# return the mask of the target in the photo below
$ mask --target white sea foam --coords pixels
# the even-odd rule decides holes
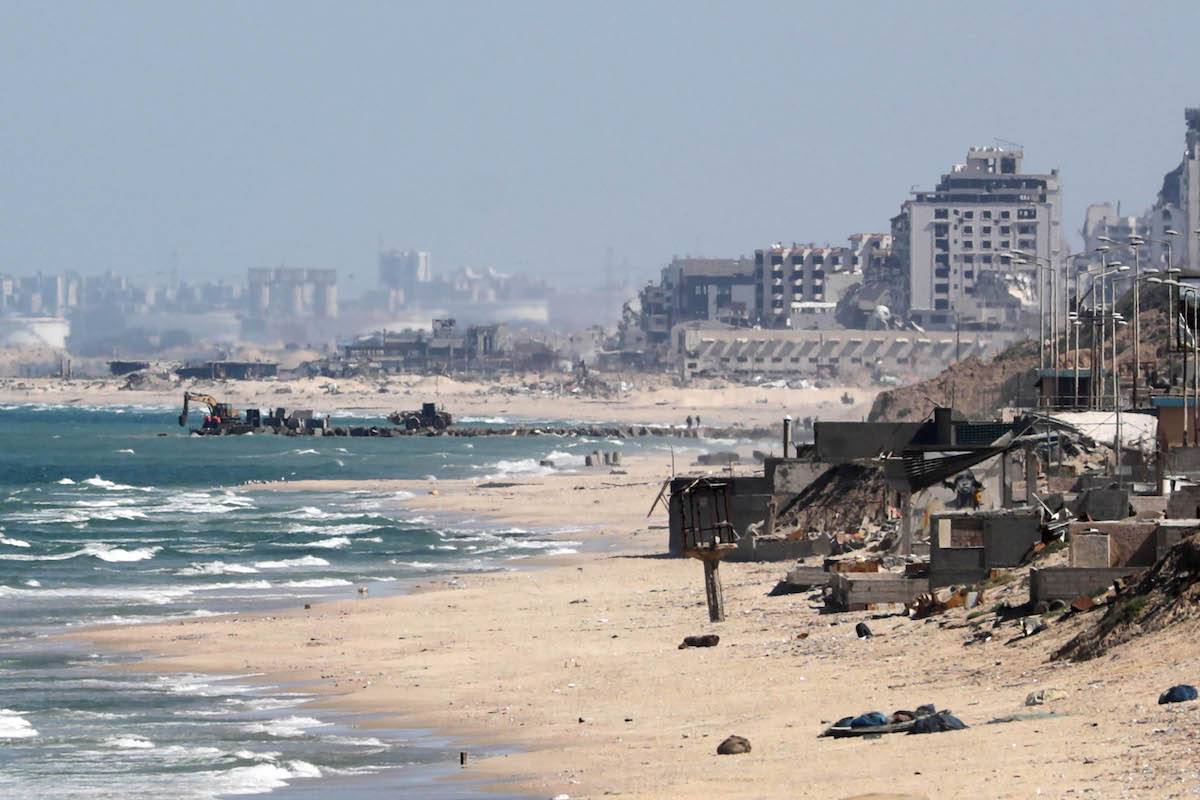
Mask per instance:
[[[142,547],[128,550],[113,546],[106,545],[102,543],[86,544],[82,549],[81,553],[112,563],[133,562],[151,559],[163,548],[158,546]]]
[[[194,591],[237,590],[259,590],[272,588],[270,582],[266,580],[249,580],[251,581],[229,582],[225,582],[199,585],[195,587]]]
[[[80,549],[66,553],[52,554],[30,554],[0,553],[0,560],[33,561],[60,561],[85,556],[91,556],[107,562],[115,563],[120,562],[132,562],[150,559],[163,548],[156,546],[145,547],[128,550],[101,543],[89,543]]]
[[[352,585],[350,581],[342,579],[328,578],[318,579],[297,580],[282,582],[279,586],[290,588],[328,588]]]
[[[23,585],[30,587],[36,588],[41,587],[41,583],[35,579],[28,579],[23,582]]]
[[[251,574],[259,572],[256,568],[244,565],[219,561],[211,562],[196,562],[189,566],[176,571],[175,575],[182,576],[241,574]]]
[[[319,451],[315,449],[296,449],[290,452],[296,455],[318,455]]]
[[[292,545],[277,542],[273,544],[294,547],[304,547],[330,549],[338,549],[351,545],[351,540],[344,536],[336,536],[325,539],[304,543],[299,543]]]
[[[507,418],[496,416],[466,416],[459,417],[458,421],[462,423],[471,423],[494,424],[500,425],[504,424],[508,424],[509,420]]]
[[[105,479],[99,475],[98,474],[81,482],[86,485],[110,491],[140,491],[147,492],[154,491],[154,487],[141,487],[118,483]]]
[[[31,546],[29,542],[23,540],[5,537],[0,534],[0,544],[6,545],[11,547],[28,548]]]
[[[321,776],[320,770],[310,763],[301,761],[289,761],[284,764],[268,763],[261,763],[250,766],[237,767],[221,773],[197,773],[206,776],[205,786],[212,791],[211,797],[231,795],[264,794],[288,785],[288,781],[298,778],[316,778]]]
[[[131,455],[136,453],[133,449],[126,448],[124,449],[120,449],[115,452],[122,454],[129,454]]]
[[[256,562],[254,566],[259,569],[286,569],[329,566],[330,562],[325,559],[315,556],[307,555],[298,558]]]
[[[71,587],[54,589],[36,588],[28,589],[0,586],[0,597],[33,598],[59,597],[66,598],[87,598],[101,602],[123,601],[156,605],[165,605],[192,594],[192,590],[172,588],[168,589],[134,588],[119,589],[111,588],[93,588]]]
[[[370,524],[360,523],[358,524],[349,524],[322,526],[318,525],[292,525],[288,527],[287,532],[292,534],[303,533],[329,534],[336,535],[353,535],[376,530],[381,526]]]
[[[294,738],[303,736],[310,730],[315,728],[324,727],[331,724],[312,717],[300,716],[289,716],[250,724],[243,728],[246,732],[263,734],[283,738]]]
[[[154,742],[144,737],[137,735],[125,735],[127,736],[110,737],[103,741],[103,746],[119,749],[152,749],[156,746]]]
[[[70,478],[65,477],[56,482],[56,483],[60,485],[75,485],[77,481],[75,481]]]
[[[282,754],[276,751],[271,751],[259,752],[244,749],[233,752],[234,757],[244,760],[257,761],[276,761]]]
[[[542,476],[550,474],[555,470],[551,467],[541,466],[536,459],[529,458],[525,459],[508,460],[504,459],[498,461],[489,468],[496,471],[487,476],[488,480],[502,477],[523,475],[534,476]],[[483,469],[489,469],[486,465]]]
[[[18,712],[7,709],[0,708],[0,739],[20,739],[37,737],[38,733],[36,729]]]

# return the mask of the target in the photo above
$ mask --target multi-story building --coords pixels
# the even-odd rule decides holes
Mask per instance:
[[[337,271],[333,269],[278,268],[252,268],[248,270],[248,300],[250,316],[257,318],[278,317],[335,319],[338,315],[337,288]]]
[[[1180,234],[1173,238],[1173,266],[1182,266],[1189,272],[1200,272],[1200,235],[1196,234],[1200,226],[1200,108],[1185,108],[1186,133],[1184,154],[1180,164],[1166,174],[1154,208],[1147,214],[1151,237],[1163,239],[1167,230],[1175,230]]]
[[[682,322],[694,320],[718,321],[740,326],[750,325],[757,315],[756,285],[757,279],[753,262],[745,258],[675,258],[662,271],[659,283],[646,285],[639,293],[640,310],[639,321],[651,361],[665,357],[672,328]]]
[[[892,237],[887,234],[863,234],[850,236],[850,247],[836,247],[794,244],[789,247],[778,244],[755,252],[756,306],[758,320],[766,327],[784,328],[814,316],[825,316],[818,311],[839,301],[851,286],[863,282],[865,270],[878,269],[891,253]]]
[[[1056,263],[1062,257],[1060,191],[1057,169],[1047,174],[1022,173],[1023,151],[1004,147],[976,147],[968,151],[966,163],[953,166],[932,191],[917,191],[892,222],[896,253],[907,276],[908,315],[916,322],[931,329],[948,329],[956,326],[994,328],[1020,324],[1022,305],[1037,304],[1037,260]],[[1018,249],[1029,257],[1016,260],[1005,254]]]
[[[380,286],[389,292],[389,306],[393,308],[416,304],[421,286],[432,282],[431,257],[429,252],[412,250],[399,251],[394,249],[380,252],[378,258],[379,280]]]

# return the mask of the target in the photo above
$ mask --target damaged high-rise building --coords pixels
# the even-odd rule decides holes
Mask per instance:
[[[907,283],[904,293],[908,318],[930,329],[948,329],[957,327],[993,329],[1020,326],[1023,312],[1037,305],[1039,259],[1042,265],[1056,264],[1064,255],[1061,239],[1061,202],[1058,172],[1035,174],[1022,172],[1023,151],[1014,147],[976,147],[968,151],[966,163],[955,165],[931,191],[917,191],[892,221],[895,254]],[[1016,260],[1006,253],[1019,249],[1025,256]]]

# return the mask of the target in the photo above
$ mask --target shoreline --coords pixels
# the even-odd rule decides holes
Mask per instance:
[[[511,562],[497,562],[495,571],[463,572],[450,568],[427,576],[413,576],[383,585],[386,589],[378,597],[346,599],[328,598],[312,602],[311,615],[323,614],[345,603],[354,608],[399,597],[447,591],[476,576],[528,573],[585,562],[619,543],[611,541],[617,530],[614,526],[596,525],[564,528],[562,514],[502,514],[505,504],[495,502],[500,494],[534,496],[543,500],[587,483],[589,495],[641,493],[660,482],[646,477],[670,466],[667,458],[640,453],[628,456],[620,474],[612,474],[609,469],[579,469],[493,481],[484,478],[302,481],[245,484],[232,488],[239,493],[310,491],[366,490],[379,493],[404,492],[404,507],[454,522],[487,520],[487,527],[523,526],[539,540],[561,539],[565,545],[578,544],[578,550],[538,552]],[[439,784],[458,785],[475,797],[530,797],[530,792],[512,786],[505,776],[480,769],[480,751],[495,753],[490,760],[503,759],[517,746],[509,737],[488,735],[482,730],[465,730],[433,719],[411,718],[400,709],[381,712],[379,708],[348,703],[346,685],[325,685],[309,676],[236,666],[236,655],[226,665],[163,664],[160,649],[141,639],[141,631],[154,627],[169,631],[173,641],[189,641],[191,636],[178,630],[193,618],[182,617],[160,621],[95,625],[59,634],[64,639],[133,659],[110,667],[117,670],[146,673],[198,673],[212,675],[239,675],[238,679],[265,688],[291,687],[312,696],[296,709],[308,709],[319,718],[327,711],[342,719],[341,724],[364,730],[393,732],[401,746],[427,736],[448,740],[447,756],[456,749],[471,752],[470,771],[462,772],[448,760],[421,767]],[[271,621],[296,613],[301,601],[226,613],[206,618],[237,626],[251,619]],[[374,797],[374,790],[398,785],[417,790],[402,774],[397,780],[394,767],[360,779],[355,797]],[[284,798],[321,796],[319,787],[342,790],[344,778],[331,776],[310,786],[307,782],[292,783],[271,793]],[[619,545],[629,552],[648,549],[649,545],[629,536]],[[392,775],[373,784],[372,777]]]
[[[961,613],[917,622],[902,616],[864,612],[822,615],[809,594],[768,595],[786,564],[724,564],[727,622],[708,624],[701,569],[694,561],[666,558],[662,510],[644,520],[653,493],[642,481],[660,467],[650,463],[624,487],[604,487],[609,475],[570,473],[482,491],[470,481],[437,481],[438,494],[418,493],[405,504],[434,511],[451,503],[498,511],[497,522],[535,527],[551,514],[593,518],[597,504],[610,510],[594,535],[607,549],[527,559],[514,571],[457,574],[452,570],[404,594],[332,601],[270,613],[92,630],[84,637],[106,648],[150,654],[134,670],[262,673],[263,682],[304,683],[320,695],[311,706],[368,715],[362,725],[439,731],[469,747],[503,747],[501,755],[470,761],[461,775],[490,790],[533,797],[668,797],[694,800],[741,796],[847,798],[875,792],[894,797],[931,797],[988,790],[988,797],[1070,796],[1081,789],[1105,794],[1116,783],[1131,797],[1162,797],[1185,777],[1176,764],[1200,711],[1154,706],[1160,688],[1186,678],[1170,655],[1198,631],[1189,625],[1087,664],[1049,663],[1046,654],[1079,630],[1087,618],[1066,621],[1029,640],[965,647],[971,631]],[[876,741],[816,739],[823,726],[845,715],[914,707],[925,702],[950,709],[971,727],[936,738],[893,736]],[[1051,707],[1054,717],[987,725],[989,719],[1027,712],[1025,694],[1043,688],[1063,689],[1068,696]],[[716,744],[730,734],[747,736],[754,751],[738,758],[716,756]],[[722,642],[712,649],[677,649],[683,636],[717,632]],[[1149,772],[1123,766],[1132,742]],[[300,484],[245,487],[251,491],[304,490]],[[866,620],[876,637],[859,641],[853,627]],[[412,492],[427,482],[380,482]]]
[[[778,424],[784,415],[798,408],[823,419],[858,419],[868,413],[876,391],[872,388],[837,385],[791,389],[774,385],[747,385],[710,380],[677,387],[667,375],[637,375],[619,397],[603,398],[556,392],[551,383],[532,376],[489,381],[410,376],[388,376],[370,380],[315,378],[269,381],[200,381],[127,391],[123,380],[108,377],[91,379],[0,378],[0,405],[139,406],[178,412],[183,390],[200,391],[240,407],[310,408],[322,413],[341,412],[368,412],[382,417],[397,409],[419,408],[422,402],[435,401],[456,419],[504,419],[512,421],[568,420],[577,422],[684,426],[687,415],[699,416],[710,427],[753,427]],[[847,393],[853,402],[843,401]]]

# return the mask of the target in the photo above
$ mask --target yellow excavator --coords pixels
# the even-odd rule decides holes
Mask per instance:
[[[180,426],[186,426],[189,412],[189,403],[194,402],[208,407],[209,417],[218,419],[223,423],[240,421],[241,416],[239,411],[230,404],[218,402],[215,398],[208,395],[184,391],[182,412],[178,418]]]

